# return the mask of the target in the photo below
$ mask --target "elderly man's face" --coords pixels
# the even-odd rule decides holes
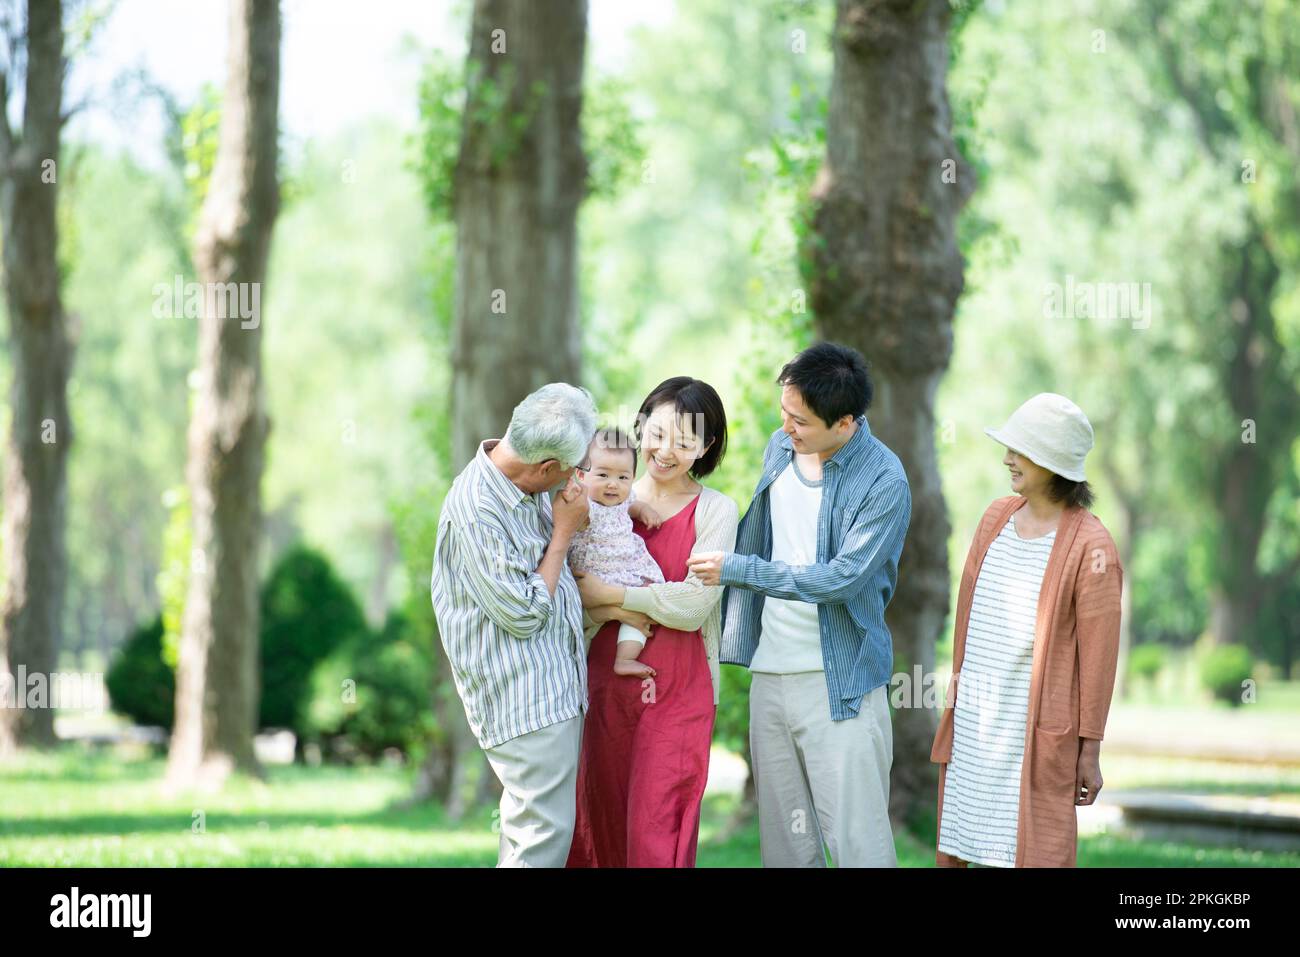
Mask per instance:
[[[531,493],[544,492],[554,495],[564,488],[576,471],[577,466],[562,468],[558,460],[550,459],[534,465],[529,485]]]

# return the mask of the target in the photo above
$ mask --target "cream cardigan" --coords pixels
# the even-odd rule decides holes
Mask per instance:
[[[681,631],[701,630],[714,688],[714,704],[718,705],[720,686],[719,647],[721,628],[721,610],[722,586],[706,586],[692,573],[688,572],[686,580],[625,589],[623,608],[645,614],[656,622]],[[696,538],[691,554],[734,551],[738,525],[738,507],[728,495],[703,486],[694,515]],[[584,616],[588,643],[600,627]]]

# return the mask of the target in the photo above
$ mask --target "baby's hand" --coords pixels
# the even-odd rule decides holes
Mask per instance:
[[[629,508],[629,514],[649,528],[653,529],[662,525],[663,520],[656,510],[642,502],[638,501],[632,503]]]

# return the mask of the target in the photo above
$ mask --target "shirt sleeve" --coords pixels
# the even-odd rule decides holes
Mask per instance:
[[[656,622],[680,631],[693,631],[702,627],[722,596],[722,586],[705,586],[691,571],[684,581],[659,583],[641,587],[626,588],[623,608],[643,613]],[[701,502],[697,513],[696,540],[691,555],[708,552],[730,552],[734,550],[738,523],[738,510],[734,501],[724,493],[711,494],[709,500]]]
[[[781,599],[817,603],[844,603],[858,593],[870,577],[891,557],[900,552],[910,522],[911,504],[910,488],[904,478],[888,482],[870,494],[845,537],[837,555],[829,562],[795,566],[779,561],[769,561],[752,554],[730,554],[723,561],[720,582]]]
[[[1121,612],[1122,570],[1113,541],[1107,536],[1090,544],[1081,564],[1075,584],[1075,595],[1079,684],[1079,737],[1102,740],[1112,696],[1117,666]]]
[[[472,530],[458,529],[453,523],[446,526],[447,544],[453,547],[459,560],[462,584],[485,615],[498,626],[516,638],[525,639],[535,635],[547,624],[555,610],[555,604],[544,579],[535,569],[528,567],[519,551],[500,529],[482,523],[473,525]]]

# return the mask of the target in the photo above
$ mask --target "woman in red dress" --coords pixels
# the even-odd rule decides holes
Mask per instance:
[[[638,499],[657,512],[662,523],[652,529],[638,521],[633,527],[664,574],[665,584],[623,589],[586,574],[578,582],[590,618],[605,622],[591,643],[588,662],[589,709],[585,721],[578,777],[575,834],[568,861],[569,867],[691,867],[695,862],[701,804],[708,773],[709,754],[717,702],[721,588],[705,586],[688,573],[686,561],[693,551],[733,551],[738,511],[730,498],[695,481],[714,470],[725,452],[727,422],[719,396],[706,382],[678,376],[659,385],[643,403],[636,428],[645,474],[633,485]],[[613,668],[620,620],[635,620],[640,614],[658,623],[637,659],[655,672],[650,679],[615,674]]]

